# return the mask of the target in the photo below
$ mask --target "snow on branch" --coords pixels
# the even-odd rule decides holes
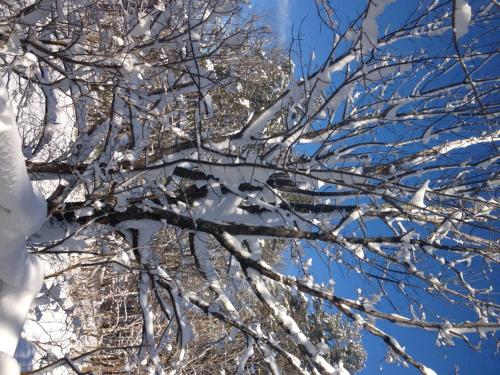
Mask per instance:
[[[115,372],[175,374],[204,373],[353,374],[364,368],[366,357],[360,334],[376,336],[388,349],[387,360],[415,367],[422,375],[443,372],[445,367],[432,370],[406,349],[398,326],[434,332],[438,345],[451,345],[459,339],[472,348],[498,332],[500,308],[494,283],[498,261],[498,113],[497,34],[489,32],[499,19],[493,2],[429,0],[409,5],[403,0],[367,0],[349,7],[317,0],[318,21],[332,33],[318,36],[329,49],[322,60],[314,57],[305,65],[296,58],[307,55],[301,38],[284,51],[245,0],[109,1],[44,0],[30,3],[10,2],[0,4],[0,69],[6,83],[0,97],[0,270],[1,290],[0,329],[9,330],[8,348],[0,345],[0,350],[12,356],[27,310],[42,275],[36,255],[46,260],[49,269],[26,330],[33,343],[33,374],[64,366],[80,372]],[[13,330],[4,323],[12,302],[26,292],[22,308]],[[46,327],[56,319],[73,338],[56,340]],[[460,307],[464,317],[434,313]],[[341,285],[362,285],[350,296]]]

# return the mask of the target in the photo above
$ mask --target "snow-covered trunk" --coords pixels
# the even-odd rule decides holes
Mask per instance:
[[[42,285],[43,279],[43,269],[42,264],[36,256],[27,253],[25,243],[27,237],[39,229],[46,216],[46,203],[42,196],[35,193],[29,179],[21,149],[21,140],[18,133],[14,115],[7,102],[8,95],[2,84],[0,91],[0,374],[5,375],[19,374],[19,369],[13,357],[22,329],[23,325],[32,302]]]

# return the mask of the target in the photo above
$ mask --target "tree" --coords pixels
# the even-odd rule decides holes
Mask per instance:
[[[104,298],[95,306],[88,290],[73,289],[72,298],[83,303],[68,314],[82,314],[84,337],[96,330],[95,341],[80,342],[62,358],[45,358],[43,366],[64,364],[81,373],[113,366],[123,371],[196,374],[215,357],[222,369],[240,374],[256,373],[339,374],[357,370],[364,365],[364,352],[359,347],[344,351],[339,326],[355,339],[358,328],[386,343],[390,357],[430,375],[435,372],[413,357],[380,322],[436,332],[439,344],[450,345],[458,338],[473,347],[474,337],[485,338],[500,327],[493,285],[497,265],[498,159],[496,41],[498,19],[495,2],[479,1],[469,5],[465,0],[404,1],[406,16],[388,21],[388,15],[403,4],[392,0],[369,0],[349,23],[331,1],[317,0],[317,15],[332,37],[332,50],[320,64],[312,61],[297,74],[289,58],[278,49],[271,49],[266,32],[241,1],[219,0],[136,1],[92,0],[2,2],[2,72],[14,107],[29,176],[46,196],[48,216],[42,228],[26,242],[32,252],[53,262],[47,281],[73,274],[73,286],[88,276]],[[339,278],[330,274],[334,266],[371,285],[352,298],[337,291]],[[468,316],[439,313],[440,308],[458,305]],[[122,318],[113,325],[106,318],[114,307]],[[98,306],[95,319],[89,319],[89,311]],[[98,341],[112,333],[105,347]],[[136,287],[136,293],[116,295]]]

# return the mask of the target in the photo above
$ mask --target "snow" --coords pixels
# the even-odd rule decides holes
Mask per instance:
[[[214,268],[208,251],[207,244],[209,238],[207,234],[201,232],[197,232],[194,237],[193,244],[196,259],[198,263],[200,271],[201,271],[208,283],[210,288],[217,294],[220,302],[224,308],[234,320],[239,320],[239,315],[233,304],[226,295],[220,283],[218,274]]]
[[[422,369],[421,369],[423,373],[423,375],[437,375],[437,373],[433,370],[427,367],[422,365]]]
[[[5,89],[0,89],[0,96],[0,279],[14,287],[33,289],[38,285],[38,274],[33,281],[30,276],[30,268],[33,272],[39,266],[37,261],[26,253],[24,242],[27,236],[31,235],[39,229],[45,220],[46,216],[46,203],[43,197],[38,191],[34,191],[28,176],[23,156],[21,152],[21,140],[15,125],[15,116],[7,104],[7,95]]]
[[[76,219],[83,217],[85,217],[92,216],[94,213],[94,209],[91,207],[83,207],[83,208],[76,210],[75,211],[75,215]]]
[[[77,329],[78,324],[71,312],[88,304],[84,301],[79,301],[75,306],[70,295],[70,286],[65,277],[61,275],[56,278],[51,278],[45,281],[42,292],[36,300],[36,310],[32,310],[28,316],[23,331],[21,345],[31,347],[34,352],[26,364],[31,365],[49,356],[53,358],[63,358],[67,353],[67,348],[78,340]],[[47,273],[51,273],[65,268],[71,264],[70,257],[64,256],[61,265],[61,256],[58,262],[47,263]],[[49,369],[51,375],[67,375],[68,371],[63,367],[54,366]],[[85,342],[96,344],[98,341],[86,336]],[[50,345],[37,346],[36,343],[50,343]],[[19,360],[18,350],[15,357]],[[89,315],[88,320],[92,320]]]
[[[236,375],[244,375],[245,373],[245,365],[249,358],[250,358],[254,355],[254,351],[253,347],[255,343],[255,339],[253,337],[249,336],[248,338],[247,336],[247,345],[239,360],[238,366],[236,370]]]
[[[471,6],[467,2],[467,0],[456,0],[455,4],[454,23],[454,30],[457,40],[460,39],[468,33],[469,27],[471,21],[472,11]]]
[[[112,266],[114,272],[123,272],[127,271],[127,268],[130,267],[130,258],[126,252],[122,249],[116,256],[111,259],[114,262]]]
[[[17,362],[14,358],[7,354],[1,351],[0,352],[0,374],[7,375],[15,375],[20,374],[20,368]]]
[[[259,343],[259,346],[262,352],[264,360],[267,362],[270,368],[273,375],[277,375],[281,374],[277,366],[275,355],[275,354],[266,343],[262,342],[264,343]]]
[[[0,122],[0,221],[0,236],[3,240],[12,239],[16,239],[20,236],[27,236],[37,231],[45,220],[46,214],[46,204],[43,196],[36,191],[34,191],[27,174],[24,158],[21,152],[21,141],[16,127],[13,125],[15,120],[13,113],[9,110],[5,110],[6,103],[4,99],[0,97],[0,109],[1,113]],[[11,124],[7,123],[6,119],[12,120]]]
[[[379,31],[377,22],[376,18],[383,13],[386,6],[395,0],[371,0],[364,20],[362,26],[362,46],[363,52],[368,52],[378,45],[378,37]]]
[[[357,245],[352,245],[352,248],[350,248],[354,251],[354,255],[361,259],[364,259],[365,255],[364,254],[363,246],[359,244],[355,244]]]
[[[0,351],[12,356],[14,355],[26,316],[37,291],[16,288],[4,282],[1,282],[0,301],[0,338]],[[39,273],[40,278],[37,279],[38,283],[36,286],[41,286],[41,278],[43,274]]]
[[[425,208],[426,206],[424,202],[426,192],[430,190],[429,185],[430,181],[428,180],[427,179],[424,183],[417,191],[410,201],[410,204],[419,208]]]
[[[155,322],[151,314],[154,298],[147,298],[153,287],[151,281],[157,276],[167,281],[172,297],[160,303],[172,306],[165,315],[182,314],[182,322],[173,324],[181,329],[182,342],[185,345],[192,333],[187,324],[191,314],[182,311],[187,301],[184,294],[183,268],[173,274],[156,275],[155,253],[148,249],[148,242],[162,226],[146,220],[122,221],[125,218],[140,217],[141,209],[147,210],[149,217],[161,218],[174,230],[180,242],[176,245],[172,230],[172,242],[164,246],[179,246],[182,250],[185,236],[195,231],[229,228],[235,238],[226,238],[227,242],[233,241],[236,248],[227,268],[219,260],[230,259],[225,250],[208,246],[208,234],[195,232],[193,255],[181,254],[182,267],[191,267],[195,257],[200,275],[205,279],[205,287],[199,293],[210,296],[210,306],[215,313],[224,310],[236,320],[238,309],[246,309],[234,292],[234,283],[248,283],[242,275],[247,268],[256,288],[275,316],[271,318],[301,347],[304,365],[317,366],[317,372],[345,374],[346,372],[341,363],[328,367],[320,357],[329,351],[325,343],[316,346],[301,332],[288,306],[275,296],[274,286],[282,283],[297,293],[297,285],[301,290],[319,290],[311,276],[298,281],[274,272],[277,268],[274,264],[271,267],[261,260],[269,251],[260,248],[258,233],[266,233],[266,236],[310,238],[313,246],[317,238],[336,244],[323,250],[334,261],[342,262],[342,253],[356,257],[356,263],[367,264],[372,260],[411,262],[413,277],[424,277],[419,268],[418,242],[406,231],[396,231],[390,240],[371,237],[371,231],[364,231],[366,222],[387,218],[392,229],[392,222],[405,221],[407,228],[414,228],[406,222],[413,222],[416,228],[415,234],[425,236],[417,226],[424,227],[437,251],[433,258],[444,267],[453,267],[447,255],[442,259],[438,244],[442,238],[452,241],[461,220],[472,220],[477,211],[471,198],[469,218],[453,218],[443,221],[436,217],[450,217],[451,212],[441,210],[444,194],[449,194],[441,188],[447,183],[431,178],[434,190],[430,197],[429,180],[420,186],[421,181],[404,186],[403,178],[415,180],[415,174],[424,173],[430,177],[430,169],[424,169],[423,173],[416,166],[443,156],[453,149],[469,147],[477,140],[481,143],[491,143],[491,134],[485,131],[485,137],[443,137],[445,124],[424,125],[420,121],[407,132],[400,142],[383,139],[384,127],[389,119],[399,132],[399,118],[410,125],[414,119],[424,119],[435,109],[426,105],[439,97],[435,104],[447,101],[443,92],[429,90],[423,98],[420,91],[430,79],[420,81],[408,99],[399,97],[407,94],[390,88],[397,83],[397,76],[404,69],[411,68],[406,82],[413,83],[411,72],[419,72],[422,66],[415,58],[426,53],[407,54],[406,61],[416,60],[413,67],[409,64],[398,66],[401,56],[393,54],[394,48],[380,49],[377,53],[372,53],[382,35],[382,16],[390,10],[387,7],[393,0],[371,0],[362,3],[366,11],[351,25],[358,41],[350,52],[341,45],[339,53],[346,55],[335,62],[336,51],[319,68],[301,81],[293,81],[286,90],[279,88],[273,97],[278,101],[255,108],[256,116],[237,122],[225,135],[210,137],[212,129],[202,122],[204,114],[211,116],[215,111],[220,111],[219,96],[215,97],[212,104],[213,87],[225,87],[229,95],[235,95],[239,117],[241,111],[242,119],[248,111],[245,109],[255,105],[252,97],[244,97],[237,72],[231,69],[228,81],[216,76],[215,67],[224,67],[216,49],[212,50],[211,24],[190,26],[190,15],[179,7],[186,2],[166,2],[155,9],[166,13],[159,16],[155,10],[150,14],[138,13],[124,20],[122,38],[109,35],[114,59],[123,68],[111,73],[112,81],[103,81],[100,89],[110,91],[111,84],[118,94],[110,111],[112,118],[104,121],[103,130],[109,126],[109,143],[100,156],[100,142],[106,133],[100,130],[94,133],[95,144],[89,143],[92,124],[76,109],[63,121],[56,107],[61,107],[59,83],[49,84],[60,76],[50,65],[50,77],[32,91],[43,101],[42,94],[45,94],[45,103],[51,107],[35,114],[28,126],[41,121],[41,112],[52,126],[46,129],[59,133],[55,125],[66,122],[73,131],[62,138],[90,150],[85,157],[78,156],[74,149],[66,153],[69,156],[43,160],[52,162],[54,159],[67,162],[69,166],[88,165],[88,170],[81,175],[68,176],[67,190],[74,193],[79,187],[81,199],[78,199],[80,210],[73,210],[79,222],[90,221],[89,215],[107,214],[110,203],[117,200],[111,218],[92,222],[88,227],[101,233],[85,233],[97,239],[94,249],[101,250],[100,239],[105,239],[111,230],[121,229],[125,238],[139,230],[140,250],[146,263],[142,265],[154,275],[150,280],[144,271],[128,270],[132,253],[125,245],[122,251],[108,248],[103,258],[113,261],[114,270],[141,273],[140,302],[144,312],[144,328],[148,339],[144,339],[151,356],[156,357],[153,332]],[[32,190],[18,146],[12,146],[10,140],[17,127],[1,123],[0,136],[10,141],[8,146],[16,148],[18,165],[13,168],[8,165],[16,161],[8,149],[0,147],[0,280],[12,279],[12,283],[36,283],[20,275],[36,275],[37,258],[28,256],[24,247],[25,237],[37,230],[37,193]],[[278,171],[285,171],[290,184],[311,192],[311,201],[307,193],[305,203],[318,201],[332,206],[325,208],[340,212],[324,213],[318,205],[318,214],[287,208],[287,202],[295,204],[294,198],[302,193],[286,191],[268,182],[270,175]],[[427,9],[429,17],[425,16],[411,28],[393,34],[397,25],[388,25],[383,44],[389,46],[395,40],[407,37],[408,32],[416,37],[431,35],[431,26],[437,33],[451,27],[448,13],[433,24],[428,18],[436,12]],[[275,357],[279,351],[270,340],[265,345],[259,337],[253,343],[249,336],[245,353],[241,354],[237,372],[244,372],[245,363],[253,351],[262,349],[266,357],[278,371]],[[472,17],[470,6],[463,0],[450,2],[457,5],[454,13],[456,39],[466,34]],[[162,61],[169,61],[183,50],[184,58],[176,69],[166,68],[164,91],[150,96],[149,76],[161,77]],[[49,250],[56,251],[70,246],[72,251],[83,249],[78,223],[68,223],[68,230],[59,239],[67,238],[62,245],[55,240]],[[290,243],[293,259],[303,259],[306,273],[316,276],[317,260],[307,259],[299,247],[307,242],[291,238]],[[76,81],[95,75],[96,78],[104,75],[100,73],[101,67],[92,72],[93,61],[83,65],[76,64],[78,71],[68,75],[66,81]],[[76,90],[68,82],[65,95],[92,108],[93,93]],[[353,310],[365,310],[367,322],[376,314],[374,303],[362,299],[346,302]],[[149,66],[141,56],[148,36],[161,56]],[[19,290],[7,283],[2,291],[2,307],[19,301]],[[372,154],[373,163],[370,160],[371,151],[394,146],[386,165],[395,161],[390,169],[378,168],[377,163],[382,163],[376,154],[382,155],[382,151]],[[194,202],[187,198],[176,203],[185,187],[207,188],[208,194],[195,195]],[[23,62],[32,74],[40,69],[36,62],[41,51],[25,53]],[[201,173],[203,178],[181,178],[171,172],[178,165]],[[163,26],[171,19],[187,24],[169,35],[159,33]],[[288,114],[285,131],[278,135],[266,127]],[[496,159],[492,157],[480,164],[471,162],[462,166],[484,168],[485,174],[493,171],[492,165]],[[195,148],[191,139],[193,120],[191,100],[199,104],[194,115],[194,126],[200,125]],[[455,191],[449,193],[464,196],[473,190],[467,186],[450,183]],[[35,38],[30,42],[23,34],[17,40],[14,29],[10,42],[21,50],[21,39],[28,44],[36,42]],[[460,96],[449,110],[459,110],[461,100],[467,111],[473,111],[475,106],[465,106],[467,99]],[[163,140],[158,137],[159,149],[150,142],[165,131],[165,145],[175,141],[175,146],[163,148]],[[74,55],[75,58],[87,58],[85,45],[75,40],[82,55]],[[415,148],[403,148],[403,143],[416,144],[426,150],[416,154]],[[31,30],[42,30],[40,18],[36,14],[25,14],[27,18],[32,17],[39,26]],[[213,2],[229,9],[237,2],[224,0]],[[429,279],[432,287],[445,287],[439,284],[440,274]],[[426,198],[432,198],[433,205],[425,213],[414,208],[426,208]],[[135,169],[120,168],[121,160],[129,160]],[[3,224],[10,218],[29,227]],[[58,65],[62,55],[55,53],[49,61]],[[329,116],[325,128],[316,119]],[[296,148],[294,144],[309,143],[310,147]],[[346,311],[352,311],[341,302],[336,306]],[[316,160],[308,152],[318,148]],[[483,57],[475,57],[472,50],[467,62]],[[17,336],[16,327],[9,333],[14,340]],[[446,74],[447,63],[437,64]],[[175,224],[176,214],[184,215],[178,218],[184,224]],[[231,43],[236,45],[241,39],[231,37]],[[380,97],[380,102],[372,103],[370,97]],[[157,352],[170,343],[166,341],[156,349]],[[242,183],[254,185],[250,188],[239,188]],[[466,132],[467,118],[460,119]],[[464,282],[471,294],[479,294]],[[379,134],[372,133],[370,129],[382,128]],[[79,104],[70,102],[68,108],[77,108]],[[41,210],[40,222],[44,222],[44,210]],[[130,208],[126,215],[115,214]],[[211,17],[209,11],[197,15]],[[40,83],[34,79],[29,89]],[[480,134],[472,126],[470,134]],[[410,325],[403,317],[395,319]],[[72,48],[64,51],[71,58]],[[16,186],[16,175],[23,175]],[[188,45],[188,36],[196,43]],[[360,274],[362,266],[353,269]],[[407,234],[399,241],[399,233]],[[368,211],[362,205],[371,204]],[[403,200],[410,204],[397,205]],[[67,204],[66,211],[75,206]],[[302,156],[298,150],[308,151]],[[104,165],[101,173],[97,165]],[[405,282],[399,284],[403,292]],[[358,324],[362,317],[356,314]],[[174,15],[167,14],[170,7]],[[67,203],[71,198],[61,198]],[[455,96],[452,89],[449,98]],[[342,108],[345,107],[345,116],[342,115]],[[413,211],[405,215],[405,209]],[[168,45],[161,40],[169,39]],[[19,73],[9,72],[14,77]],[[349,210],[342,208],[349,204]]]
[[[113,41],[119,46],[123,46],[125,42],[124,41],[121,37],[116,36],[112,36]]]
[[[151,14],[147,15],[141,14],[140,13],[138,22],[135,26],[130,32],[130,36],[135,37],[149,36],[151,32],[150,28],[151,20]]]
[[[241,135],[246,136],[233,140],[233,144],[247,144],[249,139],[255,139],[262,135],[267,126],[268,122],[279,112],[288,101],[292,100],[298,104],[300,98],[304,93],[304,91],[309,92],[306,86],[310,84],[309,79],[295,81],[290,84],[286,93],[278,100],[277,100],[252,121],[248,122]],[[354,54],[348,54],[337,61],[333,62],[315,75],[314,79],[315,95],[319,95],[324,88],[330,84],[330,76],[335,72],[341,71],[355,58]],[[338,94],[333,97],[328,106],[334,107],[338,98],[342,97],[345,90],[341,90]],[[305,130],[298,127],[297,132],[301,134]],[[313,109],[309,107],[307,109]]]
[[[52,9],[50,4],[51,0],[43,0],[38,2],[37,6],[32,8],[28,11],[22,14],[20,20],[24,24],[31,25],[35,25],[39,23],[45,23],[46,19],[50,14],[49,9]]]
[[[362,205],[358,207],[357,207],[345,218],[339,223],[332,233],[333,235],[338,236],[343,229],[352,222],[360,219],[364,213],[366,211],[367,207],[366,205]]]
[[[144,322],[143,325],[143,339],[141,351],[139,353],[139,359],[143,359],[146,352],[154,359],[157,355],[155,348],[154,337],[154,328],[153,323],[154,315],[148,300],[148,292],[150,288],[151,281],[149,275],[143,272],[142,272],[140,276],[140,280],[138,284],[139,302],[142,312]]]
[[[239,98],[239,103],[243,106],[247,108],[251,107],[250,106],[250,101],[247,99],[243,98]]]
[[[310,258],[306,259],[303,263],[303,267],[305,272],[308,272],[312,265],[312,260],[313,262],[312,258]]]
[[[0,351],[10,356],[14,354],[26,316],[33,300],[42,286],[43,276],[43,265],[36,256],[27,253],[25,244],[26,238],[38,230],[45,220],[47,208],[42,195],[34,191],[28,176],[22,152],[22,145],[16,124],[16,118],[7,102],[8,97],[4,84],[0,89],[0,338]],[[0,359],[0,366],[5,368],[2,374],[9,375],[18,373],[17,369],[12,368],[10,358],[5,361]]]
[[[335,371],[336,369],[335,375],[350,375],[349,371],[346,370],[343,365],[343,361],[339,361],[339,362],[335,367]]]
[[[423,136],[422,141],[424,145],[427,145],[429,142],[430,141],[433,129],[433,126],[431,126],[424,132]]]
[[[304,349],[308,355],[315,363],[319,367],[323,369],[326,374],[336,374],[336,371],[321,355],[318,350],[302,331],[295,321],[288,313],[287,309],[278,303],[267,287],[260,273],[253,269],[248,269],[247,271],[253,287],[260,297],[272,312],[275,317],[286,329],[292,337],[294,341]]]

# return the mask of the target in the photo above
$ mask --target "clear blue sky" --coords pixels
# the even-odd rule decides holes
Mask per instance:
[[[492,337],[483,343],[481,353],[473,352],[461,342],[455,339],[456,347],[439,347],[435,345],[436,333],[418,331],[414,329],[387,326],[383,324],[379,326],[395,336],[413,357],[433,369],[440,375],[455,374],[455,363],[458,367],[460,375],[493,375],[500,374],[500,356],[494,354],[496,343]],[[331,36],[320,31],[315,8],[315,0],[252,0],[254,10],[264,15],[264,22],[270,25],[282,43],[290,44],[293,28],[295,37],[300,29],[302,47],[305,52],[303,56],[303,62],[308,62],[311,50],[316,50],[316,62],[321,63],[321,58],[327,54],[331,45]],[[381,340],[366,333],[364,338],[368,356],[367,368],[360,374],[375,374],[380,373],[394,375],[407,375],[419,373],[413,368],[406,369],[400,366],[386,363],[384,359],[386,351],[386,347]],[[336,277],[337,286],[336,291],[342,296],[351,297],[355,296],[357,288],[367,289],[367,285],[358,279],[350,277],[339,280],[340,271]],[[362,9],[365,0],[342,0],[333,2],[337,6],[350,7],[344,9],[347,13],[353,9]],[[457,309],[452,312],[457,318],[466,319],[475,319],[464,314]],[[391,12],[383,17],[398,17],[397,5],[394,5]],[[296,53],[294,56],[297,68],[300,64],[299,57]],[[474,337],[471,341],[476,342],[478,337]],[[405,0],[400,0],[399,3],[404,5]],[[318,276],[320,282],[322,275]],[[452,313],[448,310],[445,314]],[[423,303],[431,303],[424,300]]]

